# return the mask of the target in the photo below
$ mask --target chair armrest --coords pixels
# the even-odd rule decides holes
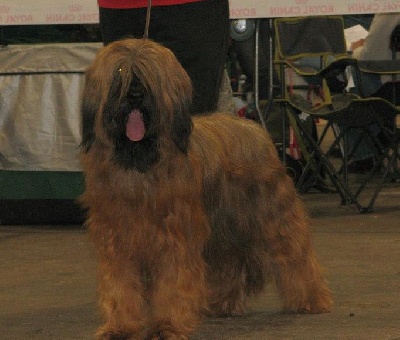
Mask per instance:
[[[385,74],[396,74],[400,73],[400,60],[359,60],[357,63],[359,69],[364,72],[366,73]]]
[[[325,78],[328,77],[342,73],[345,71],[346,67],[351,66],[357,66],[358,61],[356,59],[349,57],[343,57],[337,59],[333,61],[327,66],[319,71],[318,75]]]
[[[299,64],[292,60],[277,60],[273,62],[278,65],[284,65],[291,68],[292,69],[298,74],[302,76],[313,76],[318,75],[319,71],[314,68],[310,66],[304,65]]]

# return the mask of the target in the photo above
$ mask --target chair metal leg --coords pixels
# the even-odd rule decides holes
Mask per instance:
[[[267,129],[266,124],[265,118],[260,108],[259,103],[259,39],[260,23],[260,19],[256,19],[255,34],[255,56],[254,61],[255,65],[253,87],[253,93],[255,109],[258,115],[260,122],[264,129]]]

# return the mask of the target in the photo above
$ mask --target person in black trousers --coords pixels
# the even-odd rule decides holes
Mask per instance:
[[[211,112],[216,110],[221,82],[227,56],[229,33],[229,5],[228,0],[202,0],[198,1],[186,0],[179,0],[163,1],[153,0],[149,30],[149,38],[171,49],[191,78],[194,92],[193,96],[192,113],[197,114]],[[146,7],[134,8],[117,8],[113,3],[120,3],[124,1],[99,0],[100,27],[104,44],[129,36],[136,38],[143,37],[146,15]],[[127,6],[135,6],[135,1],[131,1]],[[172,4],[160,6],[159,2]],[[105,5],[111,7],[101,7]]]

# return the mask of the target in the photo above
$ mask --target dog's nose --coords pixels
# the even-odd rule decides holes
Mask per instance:
[[[137,103],[142,103],[144,99],[144,94],[141,92],[137,92],[135,93],[130,93],[128,94],[128,98],[129,100],[134,102]]]

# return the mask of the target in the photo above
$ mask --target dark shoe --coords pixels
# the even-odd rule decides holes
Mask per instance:
[[[354,161],[348,164],[348,173],[357,174],[362,174],[371,171],[374,165],[374,160],[371,156],[371,158],[363,159],[365,160]]]

